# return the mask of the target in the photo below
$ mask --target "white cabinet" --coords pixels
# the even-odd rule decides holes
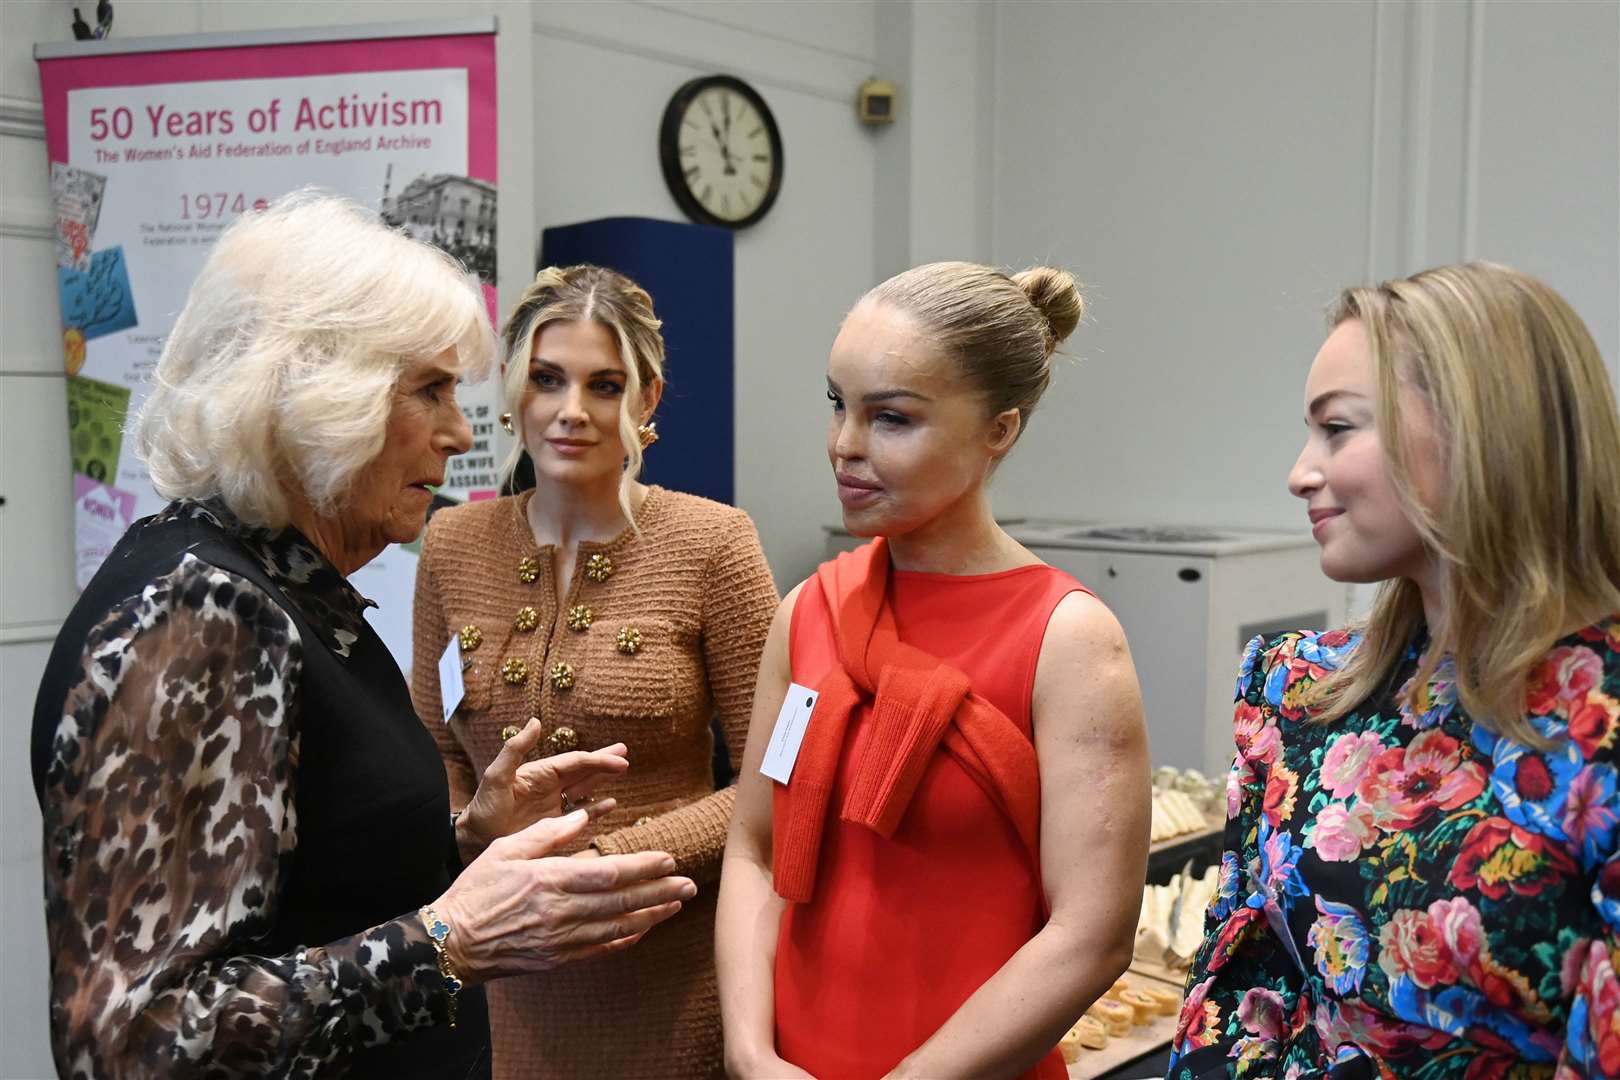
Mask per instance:
[[[1231,727],[1236,672],[1245,643],[1255,635],[1342,625],[1346,617],[1347,588],[1320,573],[1317,544],[1307,535],[1212,529],[1044,524],[1009,530],[1039,557],[1079,578],[1115,612],[1130,643],[1141,685],[1153,764],[1197,768],[1212,776],[1224,775],[1234,752]]]
[[[1207,558],[1172,558],[1161,555],[1120,552],[1081,552],[1063,548],[1034,548],[1036,555],[1081,579],[1115,614],[1125,631],[1142,686],[1144,710],[1149,720],[1151,762],[1208,770],[1200,720],[1206,692],[1205,658],[1208,629],[1211,573],[1215,560]],[[1095,557],[1099,565],[1092,577],[1083,577],[1072,568],[1068,557],[1077,553]]]
[[[1044,561],[1076,577],[1110,607],[1127,634],[1141,686],[1153,764],[1196,768],[1218,778],[1228,769],[1234,750],[1231,725],[1236,673],[1244,645],[1256,635],[1345,625],[1348,589],[1321,574],[1316,543],[1307,535],[1232,530],[1176,529],[1041,522],[1009,525],[1009,532]],[[829,530],[828,557],[864,542]]]

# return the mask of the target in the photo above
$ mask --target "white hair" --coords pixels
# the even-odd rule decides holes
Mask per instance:
[[[376,214],[343,197],[303,189],[243,217],[223,232],[196,280],[165,345],[150,393],[136,423],[136,444],[158,493],[169,499],[219,497],[246,523],[277,529],[289,523],[289,495],[300,495],[321,515],[333,514],[361,472],[382,452],[397,379],[410,362],[454,350],[463,379],[480,379],[494,362],[495,344],[478,284],[454,258],[383,224]]]

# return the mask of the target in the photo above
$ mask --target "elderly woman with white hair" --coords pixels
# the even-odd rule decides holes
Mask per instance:
[[[373,215],[339,198],[299,193],[236,223],[220,238],[168,340],[137,439],[167,509],[134,525],[81,596],[58,637],[35,706],[32,767],[43,811],[53,1050],[62,1075],[262,1075],[479,1076],[490,1069],[483,982],[628,947],[696,892],[667,853],[651,851],[587,861],[546,856],[576,839],[612,800],[560,817],[570,802],[628,767],[622,745],[523,763],[540,738],[537,727],[510,739],[459,816],[450,815],[445,772],[433,739],[417,722],[402,674],[362,615],[368,604],[344,579],[391,544],[416,539],[448,458],[471,444],[454,392],[459,379],[488,369],[494,344],[476,287],[449,257],[386,229]]]

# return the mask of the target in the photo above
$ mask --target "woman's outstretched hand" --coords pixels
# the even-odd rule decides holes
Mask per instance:
[[[551,855],[577,839],[589,823],[590,815],[581,809],[561,818],[546,818],[515,834],[495,840],[431,906],[452,928],[445,945],[455,969],[470,985],[504,976],[542,971],[633,945],[645,932],[677,912],[698,891],[690,879],[674,875],[675,861],[668,853],[652,851],[582,860]]]
[[[464,863],[470,863],[494,840],[520,831],[545,817],[556,817],[582,802],[603,781],[623,774],[629,766],[625,744],[616,744],[594,751],[574,751],[527,762],[523,759],[541,742],[542,724],[532,719],[521,731],[506,740],[498,754],[485,771],[476,792],[457,820],[456,839]],[[594,820],[613,809],[613,799],[598,801],[585,807]]]

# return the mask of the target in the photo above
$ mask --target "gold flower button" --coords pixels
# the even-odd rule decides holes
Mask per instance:
[[[539,620],[539,614],[533,606],[523,606],[516,614],[514,621],[514,628],[521,632],[531,632],[537,627]]]
[[[500,737],[503,742],[507,741],[520,733],[522,729],[518,726],[514,724],[509,724],[502,727],[500,731]]]
[[[512,657],[504,660],[501,666],[501,671],[504,681],[512,685],[520,685],[527,681],[528,675],[526,662],[522,658]]]
[[[517,571],[518,580],[522,583],[527,584],[535,582],[539,577],[541,568],[539,560],[535,557],[530,556],[522,559],[518,564]]]
[[[570,630],[578,632],[583,632],[589,629],[594,617],[593,609],[585,605],[577,605],[572,607],[567,611],[566,618],[567,625]]]
[[[567,691],[575,685],[575,672],[571,665],[566,662],[559,661],[551,667],[549,675],[553,687],[560,691]]]
[[[482,642],[483,636],[479,626],[468,624],[460,629],[458,636],[461,652],[470,652],[476,649]]]
[[[622,653],[628,655],[636,655],[642,643],[641,631],[633,626],[628,626],[621,629],[616,636],[616,648]]]
[[[637,826],[643,826],[649,824],[654,820],[652,816],[648,815],[649,816],[643,816],[635,820],[634,825]]]
[[[578,744],[578,736],[574,729],[566,726],[562,726],[555,729],[546,739],[547,746],[551,753],[566,753],[574,750]]]
[[[590,556],[585,566],[585,576],[594,582],[601,583],[606,581],[614,572],[614,567],[610,558],[604,554],[598,553]]]

